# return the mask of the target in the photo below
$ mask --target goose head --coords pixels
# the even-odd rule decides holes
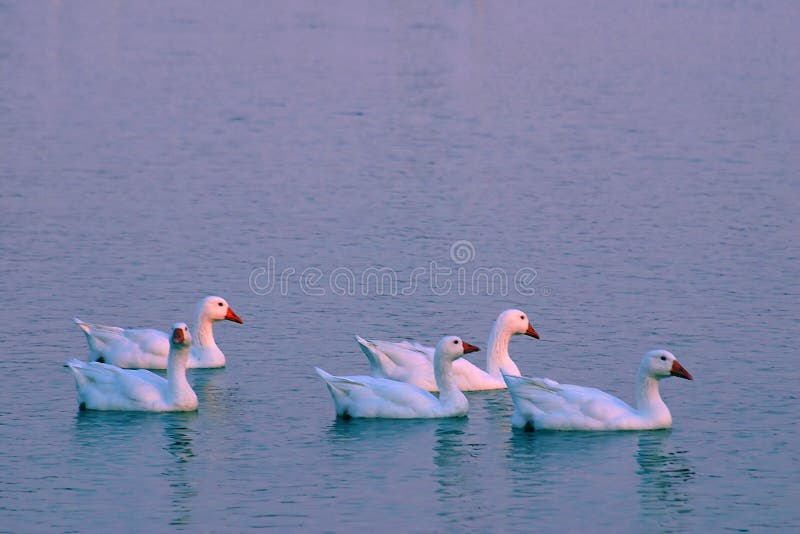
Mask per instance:
[[[480,348],[467,342],[456,336],[445,336],[438,343],[435,350],[440,357],[449,361],[453,361],[461,357],[465,354],[481,350]]]
[[[503,330],[515,334],[524,334],[539,339],[539,334],[532,326],[528,317],[525,313],[517,309],[508,309],[501,313],[496,320],[497,325]]]
[[[192,338],[186,323],[175,323],[172,328],[171,343],[175,348],[182,348],[189,347],[192,342]]]
[[[243,324],[243,320],[237,315],[229,305],[226,300],[221,297],[215,296],[208,296],[201,301],[198,311],[198,317],[203,317],[213,321],[227,320]]]
[[[658,350],[653,350],[645,354],[641,363],[640,368],[643,372],[650,376],[659,380],[669,376],[675,376],[693,381],[693,376],[681,365],[673,354],[666,350],[660,349]]]

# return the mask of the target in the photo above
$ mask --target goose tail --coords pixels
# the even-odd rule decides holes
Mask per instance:
[[[368,360],[370,365],[371,375],[382,378],[390,378],[392,369],[397,365],[384,353],[379,349],[374,341],[368,340],[355,334],[355,339]]]

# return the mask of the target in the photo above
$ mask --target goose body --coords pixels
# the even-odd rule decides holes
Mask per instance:
[[[166,369],[170,345],[169,335],[165,332],[152,329],[129,329],[88,323],[76,318],[74,320],[85,334],[90,349],[89,360],[109,364],[123,368]],[[239,323],[244,323],[223,298],[214,296],[208,296],[199,302],[195,325],[194,338],[188,363],[188,368],[209,368],[224,367],[226,363],[225,355],[216,344],[213,335],[213,323],[222,320],[228,320]]]
[[[464,359],[454,361],[452,371],[455,382],[462,391],[502,389],[506,386],[500,371],[519,376],[520,371],[508,352],[508,346],[512,335],[523,334],[539,339],[539,335],[533,327],[524,312],[512,308],[501,313],[494,322],[489,336],[485,370]],[[407,382],[429,391],[438,391],[434,370],[434,348],[407,341],[393,342],[378,340],[369,340],[356,336],[356,340],[369,361],[372,376]]]
[[[76,382],[79,406],[83,410],[119,410],[160,412],[165,411],[192,411],[198,408],[198,398],[186,379],[186,366],[190,355],[191,335],[185,323],[177,323],[173,327],[168,358],[167,379],[147,370],[139,369],[124,369],[108,364],[71,359],[66,364],[72,371]]]
[[[440,392],[438,397],[416,385],[389,379],[370,376],[334,376],[316,367],[316,372],[325,382],[334,402],[337,416],[345,418],[435,418],[465,416],[468,410],[468,400],[453,381],[452,372],[452,362],[465,354],[479,349],[455,336],[447,336],[440,341],[435,350],[434,361],[436,378]]]
[[[511,426],[528,430],[644,430],[671,427],[672,417],[659,392],[659,380],[670,375],[692,380],[692,376],[668,350],[654,350],[645,354],[641,362],[637,378],[636,407],[632,407],[620,399],[596,388],[564,384],[545,378],[533,378],[503,374],[514,404]]]

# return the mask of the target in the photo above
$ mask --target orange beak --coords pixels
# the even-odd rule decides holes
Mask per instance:
[[[185,339],[184,331],[179,328],[177,328],[173,330],[172,339],[172,343],[175,344],[180,344],[184,343]]]
[[[693,380],[693,376],[676,360],[674,360],[671,369],[670,375],[679,377],[690,380]]]
[[[480,348],[467,342],[462,340],[462,342],[464,349],[464,354],[475,352],[480,350]]]
[[[227,320],[235,322],[241,324],[243,324],[243,320],[231,309],[233,308],[228,307],[227,314],[226,312],[225,320]]]
[[[527,335],[537,339],[541,339],[538,333],[529,322],[528,327],[525,333],[525,335]]]

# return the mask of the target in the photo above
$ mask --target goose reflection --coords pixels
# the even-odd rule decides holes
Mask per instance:
[[[114,448],[120,456],[127,452],[139,454],[148,454],[147,448],[150,444],[137,441],[140,436],[156,434],[161,427],[161,420],[162,414],[120,411],[111,411],[107,412],[87,410],[88,411],[77,411],[75,417],[75,430],[74,439],[81,448],[86,450],[88,457],[94,457],[98,454],[104,456],[109,449]]]
[[[480,452],[487,445],[475,435],[468,432],[469,427],[467,418],[443,420],[437,421],[432,453],[434,467],[433,478],[437,485],[435,492],[440,503],[440,514],[455,521],[454,526],[461,525],[464,519],[478,513],[481,504],[476,505],[476,501],[481,502],[480,496],[486,486],[480,466]]]
[[[186,463],[196,456],[192,448],[193,439],[197,431],[190,427],[192,420],[196,417],[196,413],[192,413],[185,417],[181,417],[171,421],[167,422],[164,429],[167,440],[167,444],[164,448],[175,457],[178,463]]]
[[[329,453],[333,460],[357,459],[375,455],[377,461],[382,462],[386,459],[386,444],[391,444],[391,449],[397,451],[409,451],[418,448],[421,443],[430,438],[432,428],[435,424],[436,420],[402,419],[388,421],[377,419],[358,419],[346,420],[336,417],[325,431],[330,444]]]
[[[194,457],[193,440],[197,432],[194,427],[198,414],[194,412],[156,413],[85,411],[76,413],[74,438],[80,452],[76,457],[77,462],[85,462],[95,467],[94,483],[97,488],[109,487],[113,491],[119,490],[119,480],[114,469],[97,469],[98,458],[122,464],[140,464],[139,482],[149,487],[160,486],[154,482],[152,477],[164,477],[169,483],[170,495],[166,496],[175,512],[175,517],[170,523],[174,525],[191,525],[192,499],[197,495],[189,465]],[[165,440],[153,439],[163,432]],[[109,457],[109,451],[114,451],[114,457]]]
[[[346,420],[338,417],[331,422],[326,431],[328,438],[336,443],[344,443],[356,441],[361,439],[374,440],[389,440],[393,443],[399,444],[407,440],[413,440],[415,435],[422,433],[429,434],[432,424],[437,420],[411,419],[401,419],[391,420],[387,423],[386,419],[371,419],[367,418]]]
[[[640,507],[641,512],[648,522],[653,520],[663,527],[683,513],[690,512],[692,508],[687,492],[687,485],[696,475],[686,451],[670,444],[671,430],[652,432],[643,432],[639,435],[636,459],[638,464]]]
[[[170,525],[189,525],[192,521],[192,501],[198,494],[188,467],[195,454],[192,447],[194,438],[197,432],[193,427],[197,413],[177,413],[169,415],[164,428],[164,434],[166,438],[165,450],[174,457],[175,461],[166,466],[164,474],[169,482],[169,486],[172,493],[171,503],[175,516]]]
[[[439,421],[435,433],[435,443],[433,449],[433,460],[437,470],[437,480],[440,486],[440,493],[446,494],[447,488],[462,486],[470,467],[466,464],[475,463],[478,449],[484,445],[477,443],[466,443],[466,434],[467,422],[465,418],[460,420]]]
[[[510,477],[509,483],[513,497],[526,505],[535,506],[543,515],[563,513],[559,499],[553,495],[561,495],[570,499],[570,506],[596,507],[605,498],[604,493],[590,491],[589,477],[607,480],[612,480],[627,469],[631,470],[632,456],[635,450],[636,436],[630,433],[580,432],[522,432],[509,429],[505,460]]]

